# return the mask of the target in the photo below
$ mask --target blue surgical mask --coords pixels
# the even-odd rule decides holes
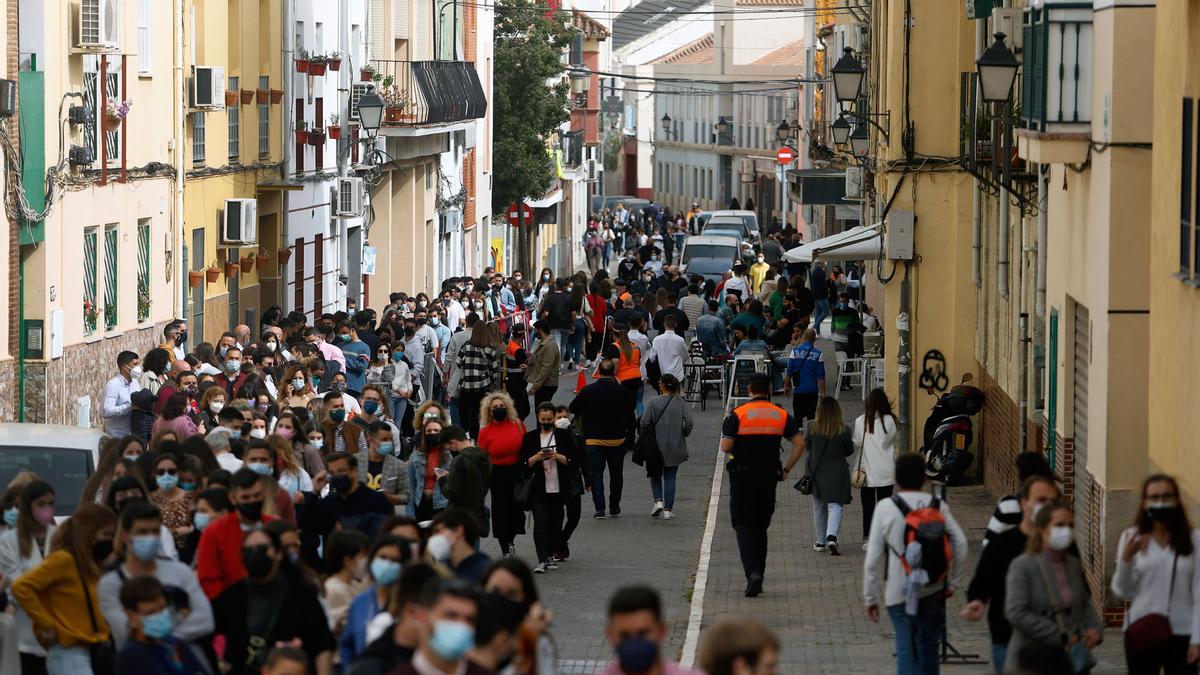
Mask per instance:
[[[169,490],[175,487],[180,483],[177,475],[165,474],[156,476],[155,480],[160,490]]]
[[[383,558],[376,558],[371,561],[370,568],[371,575],[377,584],[383,586],[387,586],[394,583],[398,580],[401,573],[401,564],[397,562]]]
[[[171,609],[169,607],[150,615],[142,617],[143,631],[146,637],[155,640],[163,640],[170,636],[174,625],[174,621]]]
[[[254,472],[260,475],[272,475],[272,469],[269,463],[255,462],[257,463],[247,463],[245,466]]]
[[[391,455],[394,451],[394,443],[389,441],[385,442],[380,442],[378,450],[379,454],[384,455]]]
[[[194,491],[197,485],[197,483],[193,481],[181,481],[177,484],[180,488],[186,491]]]
[[[197,530],[202,531],[212,522],[212,514],[203,512],[196,512],[193,517],[193,522]]]
[[[160,549],[160,538],[156,535],[139,535],[131,538],[130,550],[135,557],[143,562],[149,562],[155,559]]]
[[[379,402],[374,400],[365,400],[362,404],[362,409],[365,414],[370,415],[374,415],[379,409]]]
[[[439,620],[435,622],[433,634],[429,647],[441,658],[448,661],[455,661],[461,658],[474,644],[474,628],[467,623],[456,621]]]
[[[4,521],[7,526],[12,527],[16,526],[19,516],[19,511],[17,507],[12,507],[4,511]]]
[[[234,374],[238,372],[242,366],[240,361],[231,359],[225,362],[225,368],[228,374]]]

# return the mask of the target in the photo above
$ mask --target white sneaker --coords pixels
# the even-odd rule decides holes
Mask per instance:
[[[664,510],[662,514],[662,518],[666,520],[672,519],[673,517],[672,511],[668,510]]]
[[[655,500],[651,515],[652,518],[657,518],[661,516],[664,510],[663,502],[660,500]]]
[[[535,574],[545,574],[547,570],[547,565],[544,563],[540,563],[534,567],[533,572]]]

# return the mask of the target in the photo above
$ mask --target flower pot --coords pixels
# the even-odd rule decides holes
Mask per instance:
[[[255,256],[255,263],[260,272],[264,270],[268,265],[270,261],[270,256],[260,254]]]
[[[239,271],[239,267],[237,263],[227,262],[224,267],[224,272],[227,279],[231,279],[236,277]]]
[[[270,99],[270,93],[268,89],[257,89],[256,93],[257,102],[260,106],[268,103]]]
[[[401,121],[403,108],[399,107],[385,107],[385,122],[397,122]]]
[[[309,132],[306,130],[296,130],[295,134],[296,138],[296,142],[299,144],[305,144],[308,142]]]
[[[333,140],[337,140],[341,138],[341,126],[331,126],[327,128],[327,130],[329,139]]]
[[[327,63],[323,62],[311,62],[308,66],[308,74],[312,76],[325,76],[327,68]]]
[[[324,130],[315,130],[308,133],[308,144],[315,147],[320,147],[325,143],[326,137]]]
[[[271,89],[270,92],[270,99],[271,103],[277,105],[281,103],[284,94],[283,90]]]
[[[225,91],[225,103],[227,107],[236,107],[238,100],[238,90],[233,90],[231,91]]]
[[[337,58],[335,59],[330,59],[328,62],[328,66],[329,70],[335,72],[339,71],[342,63],[342,58]]]
[[[104,129],[109,132],[117,131],[120,127],[123,119],[115,115],[105,114],[103,122]]]
[[[373,79],[374,71],[364,69],[360,71],[360,82],[371,82]]]
[[[296,59],[295,64],[296,72],[301,73],[308,73],[309,71],[310,65],[309,61],[301,59]]]
[[[204,278],[204,272],[200,271],[189,271],[188,275],[189,288],[198,288],[202,285]]]
[[[248,105],[252,103],[254,99],[255,94],[254,90],[248,89],[242,89],[240,94],[241,96],[241,103],[244,105]]]
[[[254,267],[255,259],[253,255],[249,255],[239,260],[242,273],[248,273],[252,271]]]
[[[279,265],[283,265],[288,262],[292,254],[292,250],[289,248],[284,248],[277,251],[277,260]]]
[[[215,283],[218,279],[221,273],[221,269],[214,267],[210,267],[205,270],[205,275],[207,283]]]

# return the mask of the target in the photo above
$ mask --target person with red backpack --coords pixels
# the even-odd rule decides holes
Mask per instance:
[[[866,615],[873,622],[879,622],[879,570],[883,567],[884,603],[894,627],[898,675],[936,675],[939,671],[938,643],[945,631],[946,600],[960,584],[965,567],[968,546],[966,537],[944,501],[922,490],[925,480],[924,457],[917,453],[904,453],[896,458],[895,475],[898,491],[891,499],[881,501],[876,507],[869,533],[863,584]]]

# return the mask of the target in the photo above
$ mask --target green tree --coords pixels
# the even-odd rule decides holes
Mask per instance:
[[[495,0],[493,109],[494,128],[493,147],[495,160],[494,165],[493,204],[502,209],[527,197],[541,197],[551,186],[555,177],[553,161],[546,151],[546,138],[569,118],[568,100],[569,84],[563,78],[563,56],[576,32],[567,22],[568,12],[552,12],[544,2],[531,3],[526,0]],[[528,248],[523,237],[518,261],[522,268],[528,267]]]

